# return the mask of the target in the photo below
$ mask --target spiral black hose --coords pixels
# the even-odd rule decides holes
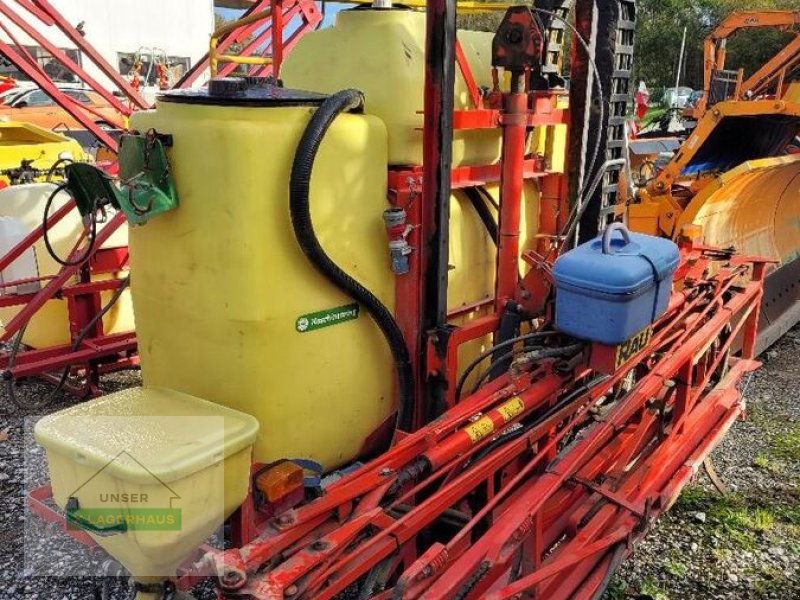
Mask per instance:
[[[344,112],[360,109],[363,105],[363,97],[360,91],[350,89],[341,91],[327,98],[314,113],[302,136],[295,154],[290,177],[289,194],[290,213],[295,236],[303,252],[318,271],[336,286],[366,308],[384,335],[392,354],[397,375],[400,394],[398,421],[400,428],[407,431],[411,429],[414,404],[414,393],[413,373],[408,349],[401,330],[391,313],[375,295],[335,264],[322,247],[313,227],[309,203],[311,174],[319,147],[328,129],[338,115]]]
[[[42,224],[43,240],[47,251],[54,261],[63,266],[67,267],[80,265],[90,257],[93,251],[97,235],[97,223],[95,218],[94,209],[89,217],[92,219],[89,228],[87,245],[84,253],[77,259],[72,260],[66,259],[62,259],[56,252],[52,245],[49,235],[48,220],[52,204],[56,196],[62,191],[67,189],[67,183],[62,183],[57,185],[46,201],[44,211]]]

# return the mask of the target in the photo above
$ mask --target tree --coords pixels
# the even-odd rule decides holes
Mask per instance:
[[[643,80],[652,88],[675,86],[683,30],[688,31],[681,84],[697,89],[702,88],[703,60],[703,40],[722,20],[735,11],[776,9],[787,10],[800,10],[800,0],[638,0],[638,21],[635,60],[635,78]],[[746,74],[750,74],[780,50],[793,34],[765,28],[737,32],[728,42],[728,68],[744,68]],[[503,13],[484,13],[459,16],[458,27],[494,32]]]
[[[703,55],[703,40],[722,20],[734,11],[769,9],[800,10],[800,0],[638,0],[638,19],[635,61],[635,77],[644,81],[651,87],[672,87],[675,83],[682,35],[685,26],[687,33],[687,39],[682,84],[697,89],[702,88]],[[776,53],[786,44],[791,35],[770,29],[754,29],[737,33],[729,40],[727,67],[732,68],[744,68],[746,74],[751,73]]]

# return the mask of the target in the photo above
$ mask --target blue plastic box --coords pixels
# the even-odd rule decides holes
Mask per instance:
[[[556,262],[553,271],[556,283],[556,329],[576,337],[608,345],[617,345],[623,343],[658,319],[667,309],[672,288],[673,276],[679,262],[679,250],[671,240],[640,234],[631,233],[620,223],[614,223],[605,230],[603,236],[583,244],[561,256]]]

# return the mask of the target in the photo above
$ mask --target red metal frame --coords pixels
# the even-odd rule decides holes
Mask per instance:
[[[68,69],[76,74],[83,73],[83,81],[106,100],[113,107],[123,115],[128,116],[132,111],[113,94],[87,73],[65,53],[63,52],[36,28],[31,26],[6,4],[0,2],[0,12],[5,16],[15,25],[22,30]]]
[[[241,44],[249,37],[254,36],[251,42],[238,53],[242,56],[272,56],[272,64],[251,66],[248,71],[249,75],[258,75],[262,76],[278,74],[285,54],[293,48],[302,35],[317,28],[323,17],[314,0],[260,0],[250,6],[243,16],[247,16],[269,8],[271,12],[271,18],[239,28],[219,41],[218,50],[221,54],[235,43]],[[209,66],[209,57],[206,53],[174,87],[179,88],[187,88],[196,83]],[[222,77],[230,75],[239,65],[231,63],[220,65],[218,76]],[[296,19],[300,19],[298,25],[287,38],[285,34],[287,26]]]
[[[54,7],[46,0],[30,0],[39,11],[29,11],[35,16],[44,15],[46,19],[40,19],[44,24],[56,26],[76,47],[79,51],[98,67],[101,72],[138,108],[145,109],[150,108],[150,105],[112,65],[105,60],[102,56],[86,39],[84,35],[80,32]],[[81,70],[75,73],[88,84],[85,71]],[[16,1],[27,9],[32,3]],[[53,56],[63,63],[61,53]]]
[[[387,567],[386,589],[372,597],[437,598],[508,598],[532,590],[547,598],[590,598],[619,557],[629,553],[633,542],[643,536],[653,517],[664,511],[744,409],[738,388],[743,377],[758,366],[747,353],[728,362],[729,351],[739,334],[754,336],[762,291],[764,262],[753,259],[750,275],[740,260],[722,268],[712,280],[698,280],[673,296],[669,310],[657,324],[650,344],[615,374],[584,387],[588,372],[587,354],[567,369],[556,360],[545,361],[514,377],[504,376],[468,397],[436,421],[407,436],[377,460],[327,487],[324,497],[257,526],[258,536],[240,548],[209,552],[222,576],[223,598],[249,594],[255,600],[294,596],[329,600],[368,573]],[[719,259],[689,246],[683,252],[683,273],[691,268],[706,269]],[[436,527],[453,530],[417,553],[417,536]],[[523,435],[510,435],[510,427],[527,422]],[[480,492],[482,502],[469,508],[468,496]],[[620,383],[633,376],[636,384],[626,393]],[[571,439],[576,440],[553,462],[556,451]],[[604,402],[601,421],[591,417]]]
[[[38,44],[125,117],[129,116],[133,109],[147,109],[151,106],[141,95],[138,89],[117,72],[78,30],[74,28],[58,10],[45,0],[17,0],[17,4],[30,15],[24,18],[6,3],[0,3],[0,13]],[[292,49],[303,34],[316,28],[322,20],[322,15],[313,0],[260,0],[247,13],[269,6],[272,10],[271,19],[239,28],[226,37],[220,44],[220,52],[254,34],[255,38],[241,53],[245,55],[272,55],[272,65],[250,67],[249,74],[254,75],[278,74],[285,53]],[[91,108],[81,105],[59,89],[33,58],[0,41],[0,52],[40,87],[83,126],[114,152],[118,150],[116,140],[86,115],[94,113]],[[32,24],[35,19],[41,24],[57,30],[73,42],[82,55],[98,68],[128,100],[128,106],[54,44]],[[187,87],[192,85],[208,67],[208,54],[177,83],[176,87]],[[230,74],[238,65],[225,63],[220,69],[221,77]],[[298,20],[297,27],[286,37],[287,26]],[[2,25],[15,45],[24,49],[15,39],[12,32]],[[121,129],[125,128],[123,123],[109,123]],[[107,122],[108,118],[103,116],[101,120]]]
[[[251,496],[232,520],[236,543],[227,551],[208,549],[200,560],[180,571],[179,587],[187,589],[210,567],[217,573],[220,599],[333,598],[358,581],[375,582],[369,596],[376,599],[511,598],[526,594],[549,599],[592,598],[656,516],[665,511],[744,408],[739,389],[744,377],[759,365],[753,358],[765,269],[761,258],[729,256],[713,249],[684,245],[676,279],[683,281],[645,346],[625,363],[598,373],[593,367],[608,360],[610,348],[564,340],[558,348],[573,348],[565,357],[515,361],[513,369],[456,402],[454,385],[458,372],[458,346],[497,331],[507,301],[545,307],[550,259],[568,212],[564,176],[549,172],[541,157],[525,157],[527,127],[568,121],[558,108],[557,93],[527,91],[528,72],[517,76],[510,93],[495,92],[487,98],[487,110],[457,44],[454,54],[477,108],[453,114],[454,128],[502,128],[503,156],[500,165],[457,167],[449,173],[452,189],[499,181],[501,185],[497,287],[492,303],[476,303],[474,310],[492,310],[464,326],[430,332],[422,331],[430,241],[437,232],[435,197],[443,191],[440,168],[446,153],[436,135],[441,129],[442,73],[428,66],[425,93],[424,166],[389,171],[390,201],[407,212],[410,245],[416,249],[407,274],[397,277],[397,319],[412,351],[419,392],[444,381],[447,410],[432,421],[425,393],[418,394],[414,432],[398,432],[392,448],[368,464],[326,486],[323,496],[268,520],[256,513]],[[541,181],[542,201],[537,251],[522,257],[535,268],[522,282],[537,278],[536,298],[523,298],[518,280],[520,207],[523,180],[535,178]],[[433,0],[427,4],[429,38],[447,19],[447,0]],[[730,356],[739,338],[743,347],[736,358]],[[32,502],[40,502],[47,491],[38,490]]]
[[[66,304],[70,334],[75,343],[83,333],[81,343],[43,348],[21,348],[13,357],[10,351],[0,352],[0,367],[6,378],[42,377],[50,378],[49,373],[69,367],[79,370],[85,375],[86,385],[79,389],[68,387],[64,388],[81,396],[99,394],[98,382],[100,373],[138,365],[136,337],[133,331],[107,335],[100,320],[91,331],[83,332],[102,307],[101,293],[119,290],[121,279],[91,280],[94,275],[118,273],[128,268],[128,248],[102,249],[103,244],[126,222],[123,214],[118,213],[98,231],[93,249],[83,264],[63,267],[54,275],[21,281],[4,282],[3,290],[25,283],[41,282],[42,286],[37,292],[17,294],[0,294],[0,307],[22,307],[14,317],[6,323],[0,341],[8,343],[15,338],[45,304],[53,300],[63,300]],[[0,259],[0,271],[5,269],[26,252],[30,251],[43,235],[44,229],[40,227],[34,230]],[[48,217],[46,228],[51,228],[77,207],[71,200]],[[71,255],[72,261],[85,252],[79,240]]]

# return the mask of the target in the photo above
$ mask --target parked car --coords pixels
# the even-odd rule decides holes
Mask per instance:
[[[61,107],[42,90],[35,88],[9,90],[0,100],[0,118],[31,123],[46,129],[84,129],[83,125],[65,110]],[[112,128],[121,125],[124,121],[123,117],[99,95],[93,92],[74,88],[61,89],[62,92],[74,99],[80,104],[93,109],[84,111],[87,117],[101,126]]]
[[[687,107],[695,107],[700,100],[703,96],[704,92],[701,90],[694,90],[690,95],[687,103]]]
[[[664,108],[685,108],[688,104],[691,96],[694,90],[688,87],[680,87],[678,88],[667,88],[664,93],[661,103]]]

